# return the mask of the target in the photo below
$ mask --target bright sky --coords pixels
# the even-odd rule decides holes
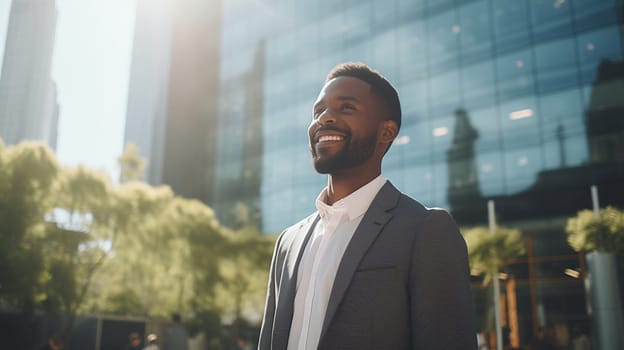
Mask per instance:
[[[119,171],[116,160],[123,150],[123,139],[132,44],[136,0],[55,0],[58,12],[55,47],[53,59],[52,78],[57,84],[60,111],[57,156],[64,165],[75,165],[82,163],[92,168],[106,170],[113,180],[117,181]],[[11,0],[0,0],[0,57],[4,56],[4,43]]]

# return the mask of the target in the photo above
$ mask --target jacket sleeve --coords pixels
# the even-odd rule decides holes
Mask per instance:
[[[416,234],[412,251],[412,262],[410,274],[411,325],[412,349],[442,349],[446,350],[459,349],[476,349],[476,330],[474,320],[474,310],[470,288],[469,264],[466,245],[454,221],[445,210],[433,209],[428,211],[419,230]]]
[[[266,300],[262,323],[260,333],[258,344],[258,350],[267,350],[271,349],[273,326],[276,307],[276,292],[277,288],[276,284],[279,279],[276,277],[277,267],[277,263],[280,247],[280,243],[283,236],[282,232],[277,241],[274,250],[270,267]]]

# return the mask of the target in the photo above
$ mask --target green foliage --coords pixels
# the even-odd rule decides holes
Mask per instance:
[[[567,222],[566,229],[568,236],[568,242],[573,249],[578,252],[585,251],[594,251],[609,252],[619,254],[624,254],[624,212],[614,207],[608,207],[599,211],[599,218],[595,217],[593,211],[589,210],[579,211],[576,217],[569,218]]]
[[[60,187],[56,199],[56,205],[67,210],[72,213],[99,213],[101,209],[107,206],[111,189],[111,185],[106,174],[101,172],[93,171],[80,164],[75,168],[64,168],[60,178]]]
[[[224,215],[223,222],[229,227],[235,230],[243,229],[248,226],[259,228],[260,226],[260,215],[259,210],[255,207],[253,203],[247,202],[237,201],[231,209]]]
[[[59,166],[52,152],[45,146],[31,142],[25,142],[13,147],[0,148],[0,295],[0,303],[23,308],[30,308],[32,304],[42,300],[45,295],[43,286],[49,277],[44,261],[42,241],[45,234],[45,225],[44,216],[52,207],[51,197],[59,170]]]
[[[265,297],[265,291],[268,279],[268,273],[273,247],[275,243],[275,237],[262,235],[254,226],[247,226],[237,231],[227,232],[228,244],[223,253],[220,272],[222,280],[217,289],[217,299],[224,313],[233,317],[235,331],[238,331],[239,322],[244,319],[257,322],[263,310]]]
[[[78,288],[76,286],[77,282],[75,276],[75,265],[65,259],[51,259],[48,263],[48,270],[50,275],[50,279],[46,285],[46,295],[44,303],[45,309],[48,313],[56,314],[62,312],[70,306],[77,297]]]
[[[513,259],[525,254],[525,247],[520,230],[500,227],[492,233],[487,227],[476,227],[464,231],[464,235],[467,245],[471,269],[486,273],[485,283],[490,281],[494,273],[505,265],[506,261]]]
[[[55,314],[62,313],[66,313],[71,310],[79,297],[79,283],[81,282],[77,275],[79,275],[81,266],[77,260],[80,244],[88,240],[88,235],[82,232],[62,229],[52,223],[48,223],[47,228],[47,234],[44,242],[43,249],[44,260],[48,269],[49,279],[44,285],[45,291],[45,298],[43,302],[47,312]]]
[[[120,182],[137,181],[143,176],[146,165],[147,164],[146,160],[141,157],[140,156],[138,147],[133,143],[128,143],[125,147],[124,151],[122,155],[118,157],[118,162],[120,166]]]
[[[192,237],[191,254],[192,271],[194,271],[195,287],[200,291],[193,299],[191,304],[195,316],[192,322],[194,329],[205,331],[207,342],[216,346],[222,341],[222,337],[227,336],[222,325],[215,327],[212,315],[219,315],[220,322],[224,322],[230,325],[230,336],[240,335],[248,323],[258,324],[264,305],[269,266],[275,237],[261,235],[252,223],[238,230],[233,231],[222,228],[218,237]]]
[[[225,331],[220,313],[213,310],[202,310],[201,307],[195,312],[192,320],[187,325],[191,334],[195,335],[199,333],[204,333],[205,336],[208,343],[214,343],[208,348],[215,349],[218,347],[221,340],[225,335]]]
[[[144,310],[141,302],[135,291],[132,289],[127,287],[116,290],[106,297],[106,311],[111,314],[118,315],[142,315]]]
[[[121,224],[117,227],[115,238],[111,241],[111,256],[96,276],[93,298],[88,301],[92,309],[103,312],[113,312],[117,314],[136,315],[137,308],[133,307],[125,310],[117,305],[108,305],[107,300],[116,295],[118,286],[124,286],[137,296],[141,311],[138,315],[144,315],[166,317],[184,303],[180,294],[191,289],[185,275],[185,260],[188,253],[188,246],[184,230],[181,226],[183,220],[189,220],[191,216],[179,215],[176,208],[183,199],[176,198],[168,187],[153,187],[139,183],[126,183],[116,189],[113,196],[116,209],[113,213],[114,221]]]
[[[72,168],[63,168],[58,177],[58,191],[54,193],[55,212],[49,215],[52,222],[49,226],[47,248],[50,253],[46,255],[50,268],[51,281],[47,286],[47,302],[58,307],[60,311],[68,317],[70,327],[79,308],[82,304],[88,293],[94,273],[104,262],[107,257],[107,253],[101,246],[102,242],[112,239],[114,233],[105,217],[111,205],[111,185],[109,179],[104,173],[93,171],[83,166]],[[60,213],[67,217],[57,217]]]
[[[211,209],[198,201],[177,197],[168,186],[153,187],[133,180],[115,186],[106,175],[83,166],[61,167],[48,147],[35,143],[27,143],[5,148],[0,139],[0,307],[20,308],[31,313],[37,308],[48,313],[65,315],[68,330],[77,314],[97,312],[131,316],[167,317],[173,312],[181,312],[191,319],[195,328],[215,330],[207,333],[209,340],[216,341],[226,333],[216,325],[231,319],[234,331],[247,321],[258,323],[263,307],[270,260],[275,237],[263,236],[246,221],[250,216],[241,206],[237,230],[229,230],[220,225]],[[137,179],[138,163],[129,162],[124,180]],[[128,147],[119,162],[138,156],[138,150]]]

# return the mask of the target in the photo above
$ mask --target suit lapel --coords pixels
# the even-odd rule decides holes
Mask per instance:
[[[297,271],[305,248],[317,223],[320,219],[320,215],[316,214],[313,221],[312,218],[298,228],[298,232],[293,239],[288,249],[286,256],[285,267],[286,267],[285,271],[290,277],[286,286],[287,287],[296,288]]]
[[[297,283],[297,274],[302,255],[314,229],[320,217],[317,213],[312,221],[312,216],[305,223],[300,225],[288,247],[283,266],[284,266],[280,279],[280,288],[277,301],[277,307],[274,324],[276,329],[284,330],[288,330],[288,332],[284,332],[286,339],[273,339],[273,348],[279,349],[286,348],[289,330],[292,322],[294,301]]]
[[[327,308],[322,330],[319,344],[322,344],[323,338],[348,287],[362,259],[385,225],[394,216],[388,211],[396,206],[401,193],[388,181],[382,188],[374,199],[355,232],[345,251],[335,278]]]

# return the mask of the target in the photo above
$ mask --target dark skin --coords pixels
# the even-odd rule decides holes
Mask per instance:
[[[385,152],[398,133],[398,127],[395,121],[388,120],[388,112],[382,100],[372,92],[369,84],[355,77],[341,76],[328,81],[321,90],[313,108],[313,119],[308,130],[311,150],[315,167],[319,170],[318,164],[337,159],[336,166],[330,166],[322,173],[328,173],[328,182],[326,203],[330,205],[354,192],[381,174],[381,163]]]

